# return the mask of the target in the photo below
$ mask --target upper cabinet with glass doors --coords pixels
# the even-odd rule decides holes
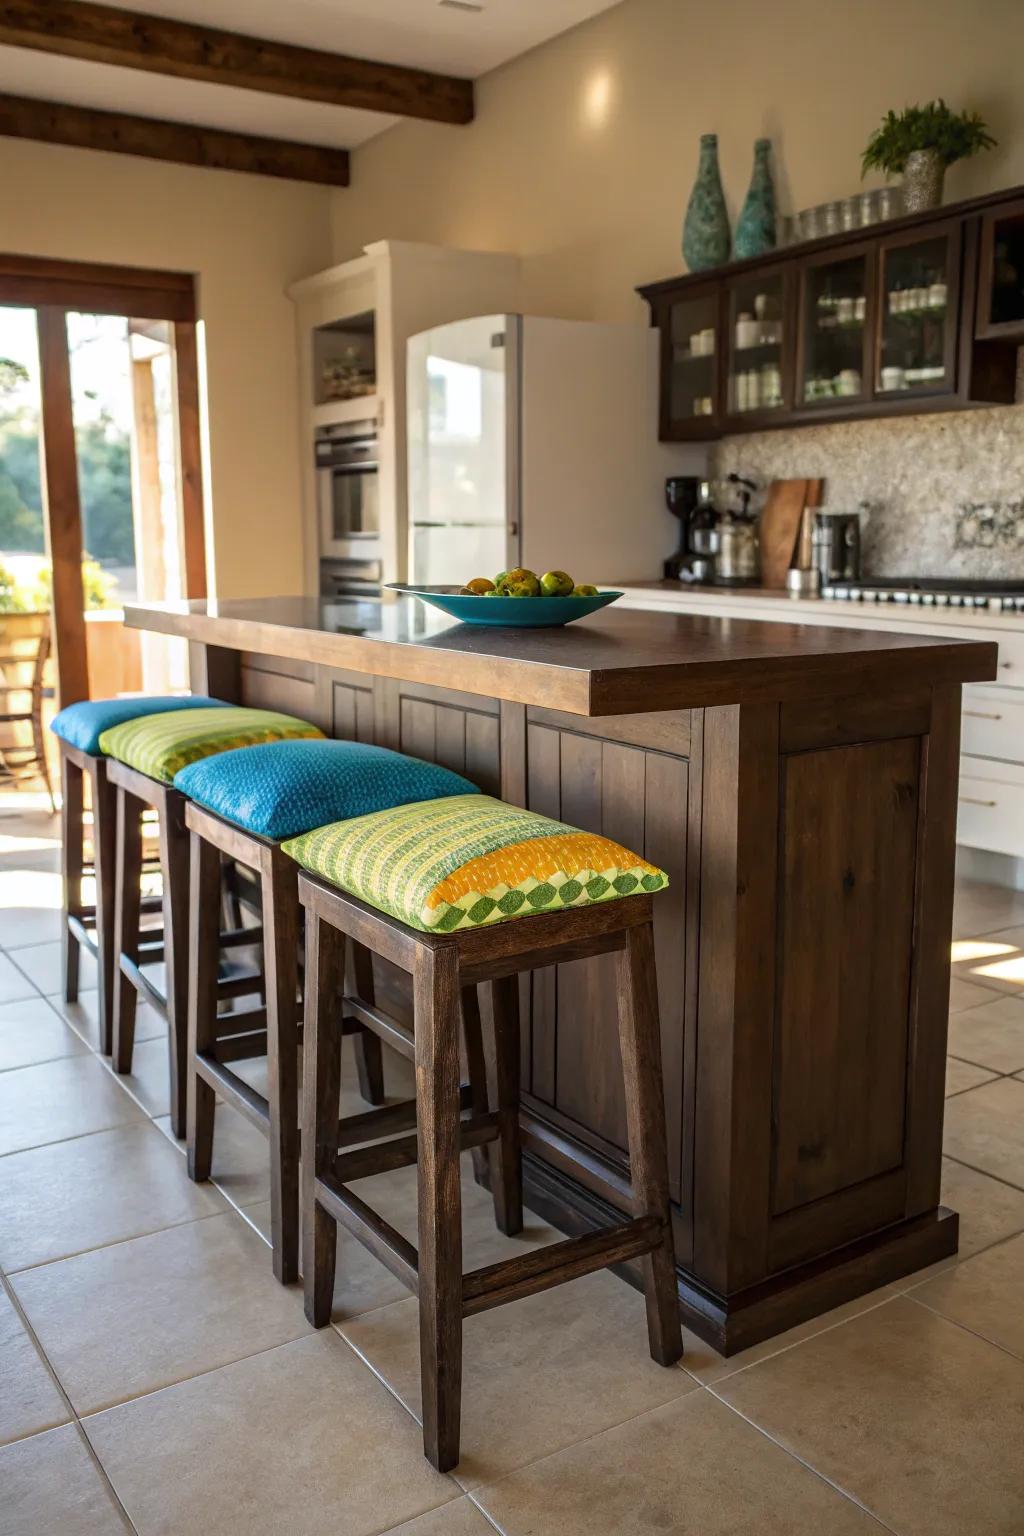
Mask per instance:
[[[1024,343],[1024,187],[1003,194],[879,224],[869,234],[863,229],[829,236],[718,269],[640,288],[661,335],[660,436],[665,439],[717,438],[729,433],[814,422],[1014,403],[1018,343]]]

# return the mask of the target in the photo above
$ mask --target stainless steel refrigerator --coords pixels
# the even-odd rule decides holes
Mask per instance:
[[[565,568],[578,580],[607,583],[659,577],[662,559],[675,547],[675,528],[663,501],[666,476],[703,470],[706,452],[701,446],[661,445],[657,438],[657,333],[647,327],[492,314],[447,324],[411,337],[407,344],[409,580],[419,584],[459,583],[521,564],[538,571]]]

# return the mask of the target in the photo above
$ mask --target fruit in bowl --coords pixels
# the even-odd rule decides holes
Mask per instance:
[[[459,590],[459,595],[466,596],[527,598],[540,597],[591,597],[599,595],[598,588],[588,583],[576,584],[570,574],[562,570],[547,571],[539,579],[534,572],[526,568],[516,568],[498,573],[493,581],[485,577],[474,577]]]

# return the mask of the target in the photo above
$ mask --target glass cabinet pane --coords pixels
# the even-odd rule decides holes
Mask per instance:
[[[781,273],[748,277],[733,283],[729,291],[728,330],[729,348],[728,410],[731,415],[780,409],[784,406],[783,369],[784,281]]]
[[[856,398],[864,396],[864,346],[867,317],[868,270],[866,256],[858,256],[809,267],[805,270],[803,330],[804,340],[801,376],[804,402]]]
[[[989,325],[1024,326],[1024,213],[1018,211],[1005,217],[995,218],[993,226],[991,288],[988,314],[981,317]]]
[[[948,318],[953,295],[949,237],[945,234],[883,250],[882,267],[880,343],[875,386],[880,394],[891,395],[913,390],[932,393],[945,386],[951,361],[947,344],[949,333]]]
[[[682,299],[673,304],[671,313],[670,404],[672,421],[678,423],[716,414],[716,365],[718,294],[712,291],[702,296]]]

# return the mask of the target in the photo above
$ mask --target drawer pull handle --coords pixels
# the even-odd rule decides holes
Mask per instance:
[[[980,711],[980,710],[966,709],[962,712],[968,717],[996,721],[1000,721],[1003,717],[1001,713]]]
[[[997,800],[988,800],[964,795],[960,795],[959,799],[961,803],[966,803],[987,808],[994,808],[997,804]]]
[[[1003,660],[998,663],[999,668],[1003,670],[1008,670],[1012,668],[1013,663],[1009,660]]]

